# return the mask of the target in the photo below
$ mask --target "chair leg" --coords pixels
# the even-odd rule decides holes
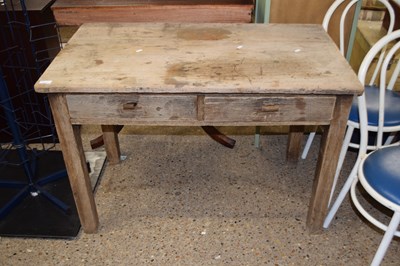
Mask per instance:
[[[376,266],[380,265],[381,262],[394,235],[399,225],[400,221],[400,214],[399,212],[395,212],[391,220],[387,230],[373,259],[371,266]]]
[[[256,126],[255,131],[256,131],[255,134],[255,138],[254,143],[256,148],[260,148],[260,126]]]
[[[337,212],[345,197],[348,193],[355,178],[357,178],[358,167],[360,163],[361,159],[358,159],[353,167],[353,168],[349,176],[339,194],[336,200],[333,204],[328,213],[324,221],[323,226],[325,229],[329,227],[333,219]]]
[[[337,183],[343,164],[344,160],[346,156],[350,141],[354,131],[354,128],[349,126],[348,125],[346,132],[339,157],[337,166],[332,187],[330,196],[328,204],[328,206],[330,206],[335,189]]]
[[[306,159],[307,156],[312,143],[315,136],[316,132],[310,132],[309,136],[308,137],[307,141],[303,150],[303,152],[301,156],[302,159]]]
[[[384,144],[385,146],[391,144],[395,136],[394,132],[393,134],[392,132],[388,137]]]

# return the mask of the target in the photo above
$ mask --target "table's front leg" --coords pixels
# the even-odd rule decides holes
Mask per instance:
[[[315,175],[315,176],[307,219],[307,226],[311,233],[319,233],[322,229],[322,225],[326,215],[328,206],[329,199],[332,187],[338,159],[342,144],[353,96],[349,95],[350,96],[337,96],[332,119],[329,126],[324,127]]]
[[[75,201],[81,224],[85,233],[93,233],[97,231],[99,222],[93,194],[90,181],[82,144],[80,132],[80,126],[73,126],[71,123],[67,103],[64,95],[60,94],[49,94],[49,100],[51,107],[65,163],[71,187]]]

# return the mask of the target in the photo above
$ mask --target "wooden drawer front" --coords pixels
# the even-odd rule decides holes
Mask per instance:
[[[299,122],[303,121],[312,122],[326,122],[331,120],[335,101],[335,97],[257,97],[253,96],[245,97],[238,96],[224,97],[214,96],[216,97],[205,97],[204,102],[204,121],[227,122],[248,122],[252,121],[259,122]]]
[[[134,122],[141,121],[147,122],[168,121],[186,121],[197,120],[197,113],[196,96],[176,95],[141,95],[122,94],[118,95],[66,95],[72,122],[109,122],[118,119],[122,122],[126,123],[130,121]]]

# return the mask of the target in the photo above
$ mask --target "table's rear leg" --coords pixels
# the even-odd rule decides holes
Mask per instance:
[[[77,209],[81,224],[85,233],[93,233],[97,231],[99,223],[98,216],[90,181],[82,144],[80,132],[80,126],[72,126],[70,119],[68,108],[65,96],[61,94],[50,94],[49,99],[62,151],[70,183]]]
[[[119,128],[118,126],[110,125],[102,125],[103,139],[108,159],[109,163],[113,164],[117,164],[120,163],[120,158],[121,156],[119,143],[118,136]]]
[[[322,225],[326,215],[327,211],[330,194],[332,187],[338,159],[343,140],[353,96],[350,95],[337,97],[332,119],[329,126],[324,126],[316,169],[314,181],[307,219],[307,226],[311,233],[319,233],[322,229]]]
[[[91,140],[90,141],[91,148],[94,149],[98,148],[104,145],[103,135],[101,135]],[[116,125],[115,127],[115,131],[118,133],[122,130],[124,126],[122,125]]]
[[[288,135],[287,153],[286,155],[287,161],[296,162],[298,161],[300,155],[304,132],[304,126],[290,126],[289,137]]]

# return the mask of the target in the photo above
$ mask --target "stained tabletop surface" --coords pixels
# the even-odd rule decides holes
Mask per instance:
[[[220,24],[138,23],[91,23],[82,25],[35,85],[35,91],[49,93],[225,93],[335,94],[360,94],[363,89],[355,74],[336,46],[320,25],[281,24],[240,24],[224,23]]]

